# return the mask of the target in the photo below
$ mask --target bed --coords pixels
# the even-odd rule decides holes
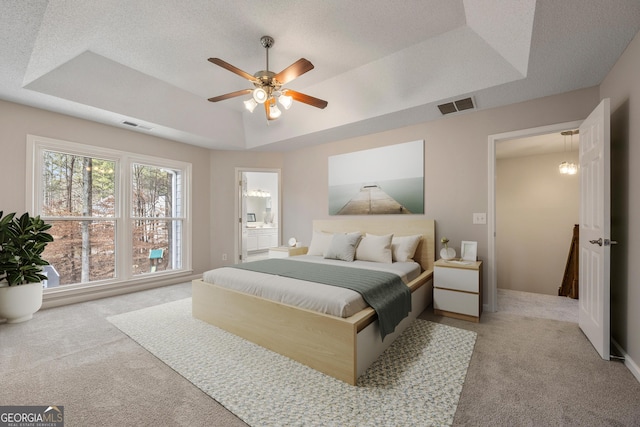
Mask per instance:
[[[371,365],[432,301],[432,278],[434,258],[434,220],[422,219],[380,217],[382,218],[317,220],[313,222],[313,232],[336,233],[347,233],[357,231],[363,234],[405,236],[422,235],[412,260],[420,264],[422,272],[407,284],[411,292],[411,310],[408,316],[397,325],[394,331],[382,340],[376,313],[371,307],[367,307],[347,317],[339,317],[245,293],[200,279],[194,280],[192,284],[193,317],[197,318],[350,384],[355,385],[359,376]]]

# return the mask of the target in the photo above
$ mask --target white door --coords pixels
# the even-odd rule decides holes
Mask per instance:
[[[579,262],[580,266],[579,281],[579,326],[603,359],[609,360],[610,356],[610,194],[610,102],[608,98],[603,100],[598,106],[579,127],[580,177],[580,230],[579,243],[580,249]]]

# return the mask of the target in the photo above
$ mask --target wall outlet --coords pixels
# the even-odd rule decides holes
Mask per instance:
[[[228,257],[226,253],[223,253],[222,255],[222,259],[223,261],[227,261]]]
[[[473,224],[486,224],[486,213],[473,213]]]

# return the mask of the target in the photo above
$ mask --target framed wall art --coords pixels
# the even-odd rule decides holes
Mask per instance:
[[[410,142],[338,155],[330,156],[328,160],[328,202],[330,215],[408,214],[424,214],[424,140]]]

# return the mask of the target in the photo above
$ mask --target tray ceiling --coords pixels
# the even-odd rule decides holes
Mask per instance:
[[[289,149],[442,118],[437,104],[472,96],[478,110],[598,85],[640,28],[640,3],[636,0],[595,1],[475,0],[407,0],[400,3],[383,0],[369,0],[364,8],[360,2],[272,0],[268,2],[250,1],[107,0],[74,2],[54,0],[0,3],[0,56],[0,98],[187,143],[217,149]],[[250,87],[247,81],[206,61],[216,56],[250,73],[264,69],[264,49],[258,40],[266,33],[276,40],[269,54],[270,69],[277,72],[303,56],[316,67],[287,86],[329,101],[328,107],[322,111],[297,102],[278,120],[267,124],[263,114],[250,114],[242,109],[242,97],[211,104],[206,98]],[[138,123],[137,129],[121,122]]]

